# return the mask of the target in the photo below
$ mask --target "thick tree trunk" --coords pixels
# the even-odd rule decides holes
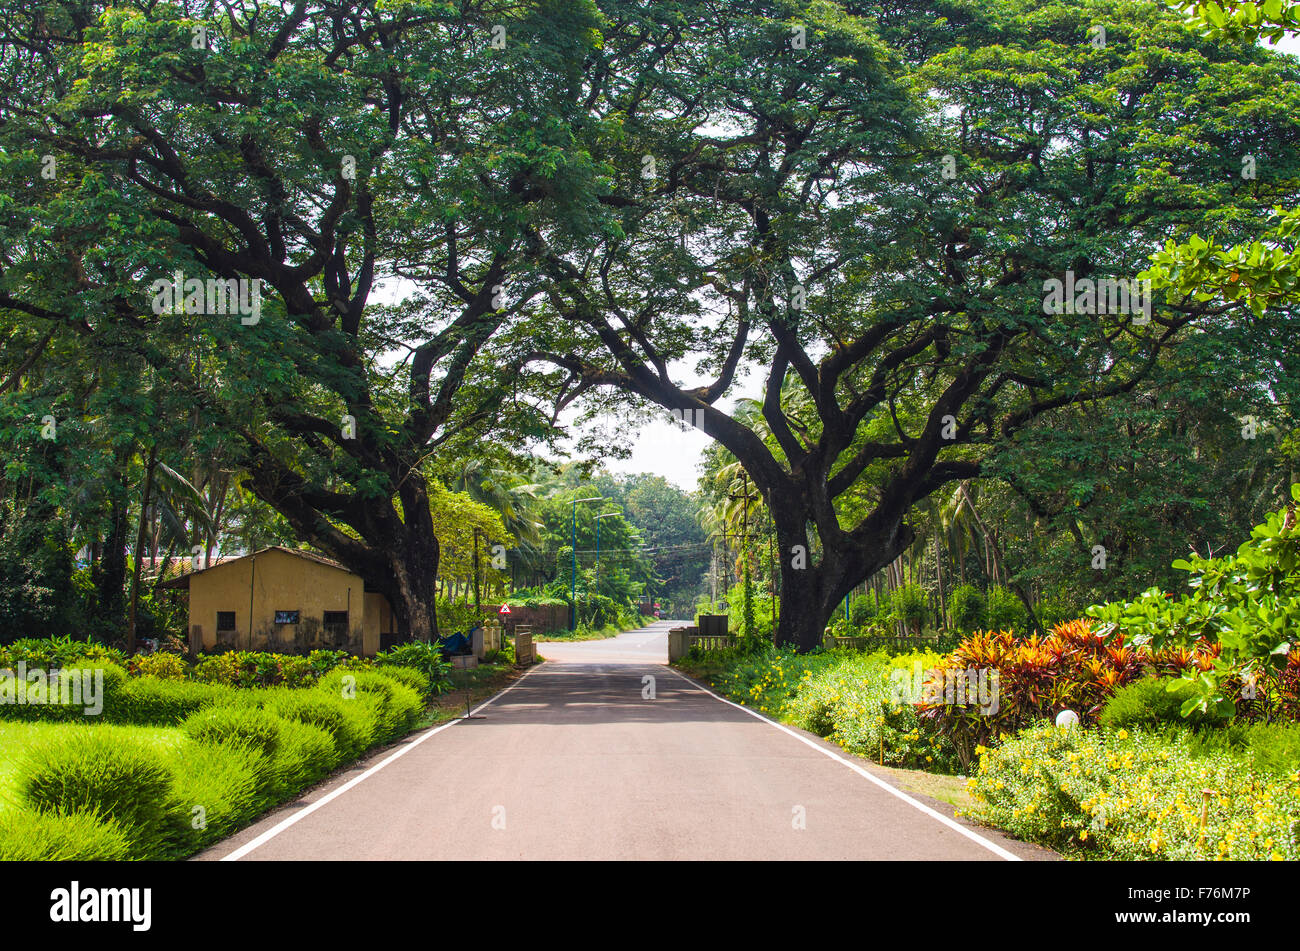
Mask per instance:
[[[383,587],[393,609],[398,637],[401,642],[418,641],[432,642],[440,636],[436,611],[436,567],[438,559],[439,545],[430,527],[429,532],[408,531],[399,547],[394,548],[390,556],[392,571],[392,584]]]
[[[400,529],[400,536],[384,547],[387,552],[392,571],[392,582],[388,596],[394,611],[400,641],[435,641],[439,635],[436,607],[437,581],[440,546],[434,534],[427,488],[423,480],[411,476],[401,488],[403,519]]]
[[[812,650],[822,643],[826,626],[848,593],[856,586],[895,561],[913,541],[913,532],[902,523],[902,512],[871,545],[850,545],[841,538],[830,542],[824,539],[821,562],[814,565],[807,534],[809,520],[789,503],[784,507],[779,500],[774,514],[781,551],[782,605],[774,640],[776,646],[793,646],[800,654]]]

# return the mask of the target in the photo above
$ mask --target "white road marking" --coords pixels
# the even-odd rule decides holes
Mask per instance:
[[[693,687],[726,704],[730,705],[791,736],[832,759],[846,766],[886,791],[922,812],[1008,861],[1022,861],[1022,859],[975,832],[924,804],[880,779],[856,764],[780,723],[776,722],[745,706],[722,697],[685,676],[674,668],[668,667],[673,673]]]
[[[361,774],[305,808],[283,820],[275,826],[221,859],[221,861],[236,861],[258,848],[302,819],[340,796],[431,737],[463,721],[462,716],[442,725],[432,728]],[[524,675],[471,711],[471,715],[485,708],[510,691],[542,664],[530,668]]]

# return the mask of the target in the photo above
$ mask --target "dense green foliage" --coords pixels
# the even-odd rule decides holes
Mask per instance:
[[[1114,602],[1092,608],[1088,613],[1099,620],[1102,631],[1120,631],[1134,644],[1155,649],[1178,648],[1203,651],[1213,646],[1213,666],[1187,670],[1190,691],[1182,712],[1213,710],[1223,715],[1233,715],[1240,700],[1269,700],[1283,712],[1296,716],[1295,698],[1297,654],[1292,648],[1300,634],[1300,533],[1294,503],[1269,515],[1231,555],[1211,559],[1195,555],[1175,562],[1174,567],[1190,573],[1190,591],[1175,599],[1158,588],[1150,588],[1132,601]],[[1300,501],[1300,483],[1290,487],[1294,501]]]
[[[154,585],[179,560],[281,541],[333,553],[389,596],[402,634],[430,637],[444,605],[563,582],[564,506],[529,470],[567,434],[565,409],[608,424],[578,449],[618,454],[649,406],[685,413],[719,443],[706,484],[705,538],[683,493],[649,476],[596,482],[619,510],[599,578],[586,523],[576,586],[591,598],[660,598],[687,614],[712,550],[711,597],[750,577],[742,612],[778,589],[791,604],[774,633],[812,644],[848,590],[886,572],[890,588],[922,583],[935,628],[952,626],[947,595],[960,583],[1009,588],[1034,613],[1049,602],[1058,621],[1093,601],[1163,583],[1173,554],[1216,548],[1273,504],[1295,456],[1290,224],[1267,221],[1273,205],[1295,205],[1298,73],[1290,60],[1240,42],[1291,28],[1290,4],[1268,4],[1258,21],[1207,4],[1208,39],[1160,4],[1023,0],[875,3],[527,2],[490,10],[428,2],[362,3],[355,20],[338,21],[330,5],[271,3],[213,18],[166,4],[58,1],[0,24],[0,336],[0,504],[0,635],[82,633],[128,642],[181,631],[181,601]],[[1167,262],[1151,315],[1044,311],[1045,281],[1133,277],[1167,241],[1192,250]],[[159,306],[153,280],[181,276],[261,283],[257,320],[200,306]],[[746,373],[765,383],[761,398],[720,411]],[[1242,156],[1261,143],[1257,176],[1241,177]],[[807,548],[808,571],[791,574],[791,546]],[[1192,234],[1236,250],[1216,259]],[[395,274],[405,282],[397,300],[380,289]],[[672,376],[689,365],[700,385]]]
[[[151,747],[108,736],[92,727],[70,725],[58,739],[34,749],[19,781],[19,794],[24,805],[37,811],[64,814],[80,812],[110,817],[121,825],[138,858],[160,858],[169,856],[183,820],[180,803],[174,797],[172,777],[162,756]]]
[[[1107,700],[1098,719],[1099,726],[1110,730],[1166,727],[1184,723],[1223,722],[1224,718],[1216,714],[1208,714],[1187,718],[1182,716],[1182,706],[1191,694],[1190,684],[1179,678],[1143,677],[1120,688]]]

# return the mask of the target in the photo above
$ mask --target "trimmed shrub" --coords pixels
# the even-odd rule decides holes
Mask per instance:
[[[181,728],[189,738],[202,743],[221,744],[233,740],[239,740],[259,750],[269,759],[274,759],[281,741],[281,719],[267,710],[242,705],[238,706],[215,706],[195,712],[182,723]]]
[[[46,700],[62,696],[57,681],[53,687],[34,685],[15,677],[8,680],[1,689],[13,693],[13,700],[0,703],[0,718],[22,721],[76,722],[96,715],[86,713],[87,699],[83,693],[80,703],[63,704]],[[101,715],[107,714],[120,699],[123,691],[129,682],[126,671],[112,663],[81,661],[59,669],[59,677],[81,676],[84,670],[103,680],[95,689],[103,688],[98,698],[103,704]]]
[[[281,791],[285,795],[292,795],[314,784],[329,774],[340,763],[340,756],[332,735],[322,727],[295,720],[280,720],[281,729],[279,750],[275,762],[275,769],[282,785]]]
[[[369,697],[362,704],[342,699],[339,695],[314,688],[306,691],[286,690],[268,693],[265,708],[286,719],[310,724],[321,728],[330,734],[342,759],[353,759],[370,746],[374,740],[377,725],[374,713],[378,703]]]
[[[154,678],[159,680],[180,681],[186,678],[188,667],[183,658],[176,654],[161,652],[151,654],[137,655],[130,658],[127,665],[128,672],[133,676]]]
[[[176,725],[202,708],[232,699],[236,691],[216,685],[184,681],[157,680],[149,676],[128,681],[113,702],[106,705],[106,718],[111,722],[141,725]]]
[[[173,763],[175,796],[186,817],[187,851],[196,850],[227,836],[274,804],[273,790],[266,780],[272,765],[260,750],[238,739],[221,745],[190,741]]]
[[[131,858],[131,843],[121,827],[110,819],[101,818],[89,812],[41,812],[25,809],[15,808],[0,811],[0,861],[121,861]]]
[[[413,727],[424,709],[424,703],[416,691],[376,670],[335,670],[322,679],[314,690],[318,692],[331,693],[348,703],[370,697],[377,701],[375,742],[387,742],[403,735]]]
[[[1199,714],[1185,720],[1181,715],[1182,703],[1195,694],[1188,683],[1180,679],[1160,677],[1143,677],[1115,691],[1103,708],[1098,721],[1102,727],[1113,730],[1156,727],[1170,725],[1198,725],[1224,721],[1220,716]],[[1169,685],[1177,685],[1178,689],[1170,692]]]
[[[19,798],[35,810],[60,813],[89,812],[116,820],[131,843],[134,856],[141,858],[162,858],[174,853],[180,843],[186,818],[174,796],[172,773],[163,757],[155,750],[135,741],[106,737],[94,728],[70,725],[66,734],[30,752],[18,779]]]
[[[374,668],[375,672],[413,689],[421,697],[427,696],[430,692],[430,680],[422,671],[409,666],[400,666],[392,664]]]

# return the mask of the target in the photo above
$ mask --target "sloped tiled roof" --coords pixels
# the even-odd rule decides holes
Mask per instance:
[[[203,573],[272,551],[277,551],[341,570],[350,573],[354,573],[339,562],[314,552],[278,546],[265,547],[249,555],[226,557],[220,559],[209,567],[186,573],[178,577],[160,583],[158,587],[164,589],[188,589],[190,579]]]

